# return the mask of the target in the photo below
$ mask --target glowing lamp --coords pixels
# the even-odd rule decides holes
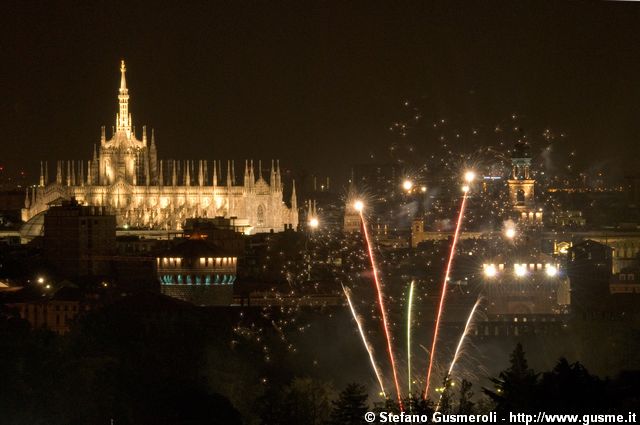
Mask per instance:
[[[491,264],[488,264],[484,269],[484,275],[489,278],[492,278],[496,276],[497,274],[497,269],[495,265]]]
[[[557,275],[558,271],[556,267],[550,264],[547,264],[545,272],[548,277],[554,277]]]
[[[513,228],[507,228],[505,231],[505,236],[510,239],[513,239],[516,235],[516,230]]]
[[[310,227],[315,229],[316,228],[319,226],[319,220],[315,217],[314,217],[309,220],[309,225]]]
[[[358,200],[356,201],[355,201],[353,206],[356,211],[361,212],[364,208],[364,204],[362,201]]]
[[[464,178],[467,183],[471,183],[475,178],[476,176],[475,172],[471,171],[467,171],[464,176]]]
[[[470,189],[471,188],[467,185],[463,185],[465,186],[462,186],[462,190],[464,193],[468,193]]]
[[[517,277],[524,277],[526,274],[527,273],[526,266],[525,264],[516,264],[515,267],[515,273]]]
[[[413,187],[413,183],[412,181],[407,179],[403,182],[402,186],[405,191],[410,191]]]

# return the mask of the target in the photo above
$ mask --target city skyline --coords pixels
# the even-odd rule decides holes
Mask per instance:
[[[628,3],[584,3],[533,5],[526,3],[497,2],[490,5],[436,3],[391,5],[316,7],[305,13],[306,7],[197,4],[186,10],[176,6],[157,10],[142,3],[123,8],[40,6],[12,2],[10,8],[18,18],[3,25],[9,64],[1,72],[6,86],[0,123],[7,133],[2,164],[8,171],[26,170],[30,183],[37,183],[37,162],[23,158],[18,147],[27,144],[40,158],[84,158],[91,154],[86,144],[99,135],[99,125],[114,115],[113,107],[102,100],[114,92],[113,62],[127,59],[135,101],[131,106],[140,123],[152,123],[168,157],[180,159],[207,157],[236,159],[277,157],[295,170],[345,179],[352,164],[386,159],[389,146],[399,140],[390,128],[407,114],[405,102],[417,105],[424,124],[443,119],[460,132],[477,131],[494,140],[491,130],[514,113],[522,117],[524,130],[535,141],[547,127],[566,136],[562,143],[578,152],[577,165],[610,168],[621,174],[632,171],[639,133],[637,100],[640,96],[634,79],[640,69],[640,61],[633,48],[639,37],[633,26],[639,12]],[[437,143],[436,135],[415,130],[416,142],[428,150]],[[462,137],[459,147],[470,150],[477,141]],[[113,30],[101,31],[109,21]],[[330,162],[334,165],[328,172],[323,165]],[[598,152],[598,161],[588,154]]]
[[[90,2],[9,0],[0,19],[3,66],[0,70],[0,129],[4,130],[0,159],[0,420],[11,424],[212,425],[356,425],[393,422],[636,422],[640,392],[640,241],[640,83],[640,3],[632,2],[493,0],[484,1],[282,2],[203,1],[183,2]]]

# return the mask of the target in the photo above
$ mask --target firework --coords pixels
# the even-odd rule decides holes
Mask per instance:
[[[372,349],[366,338],[362,325],[361,321],[355,310],[349,294],[349,290],[343,285],[342,287],[349,306],[351,312],[354,319],[356,323],[363,343],[367,351],[370,361],[372,368],[380,386],[381,392],[384,398],[386,398],[386,394],[383,383],[382,378],[375,361]]]
[[[447,286],[455,252],[461,226],[464,214],[469,189],[469,185],[465,185],[463,188],[463,195],[452,244],[445,272],[441,295],[438,308],[437,313],[429,362],[427,373],[424,397],[426,399],[428,396],[429,387],[436,347],[438,334],[446,293]],[[472,174],[467,174],[465,177],[469,184],[473,178]]]
[[[388,352],[393,374],[394,382],[400,409],[403,409],[402,399],[399,384],[395,360],[391,343],[391,339],[386,312],[384,305],[384,299],[375,261],[366,223],[362,210],[363,210],[363,204],[359,200],[356,204],[356,208],[359,212],[371,265],[378,299],[379,306],[381,313],[384,331],[386,339]]]
[[[468,317],[464,328],[456,348],[452,361],[444,379],[445,387],[447,382],[460,355],[461,349],[465,340],[467,335],[468,335],[475,312],[480,303],[480,299],[478,299],[474,305]],[[442,397],[442,393],[436,407],[436,411],[438,411]]]
[[[407,361],[408,383],[408,394],[411,395],[412,389],[411,363],[411,334],[412,314],[412,310],[414,287],[414,281],[411,281],[408,302],[407,325]]]

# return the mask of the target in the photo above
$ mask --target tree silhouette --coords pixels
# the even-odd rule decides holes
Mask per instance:
[[[460,387],[459,393],[458,414],[470,414],[474,412],[474,408],[475,404],[472,400],[473,396],[473,392],[471,390],[473,384],[465,379],[462,379]]]
[[[609,405],[605,392],[605,386],[603,381],[589,373],[583,365],[578,362],[570,364],[565,358],[561,358],[552,371],[543,374],[540,385],[545,409],[561,412],[573,412],[600,411]]]
[[[332,402],[333,406],[330,423],[333,425],[356,425],[365,424],[364,415],[369,409],[367,401],[368,397],[365,387],[355,383],[351,383],[340,393],[338,399]]]
[[[485,388],[484,392],[496,403],[496,411],[500,414],[504,414],[512,411],[527,412],[535,410],[537,404],[537,389],[538,375],[533,370],[529,368],[522,345],[518,343],[515,348],[510,357],[510,367],[504,371],[500,373],[499,377],[491,379],[495,388],[494,392]]]

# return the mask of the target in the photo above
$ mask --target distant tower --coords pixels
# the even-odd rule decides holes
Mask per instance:
[[[535,200],[535,180],[531,178],[530,171],[532,161],[528,144],[520,139],[514,146],[511,157],[512,165],[512,170],[511,177],[508,181],[509,195],[512,210],[518,214],[518,218],[525,221],[534,222],[542,221],[542,212],[536,211]]]
[[[355,185],[352,171],[352,178],[351,178],[345,206],[344,218],[343,227],[343,231],[346,233],[361,232],[361,225],[360,212],[357,211],[354,206],[354,203],[357,199],[357,189]]]

